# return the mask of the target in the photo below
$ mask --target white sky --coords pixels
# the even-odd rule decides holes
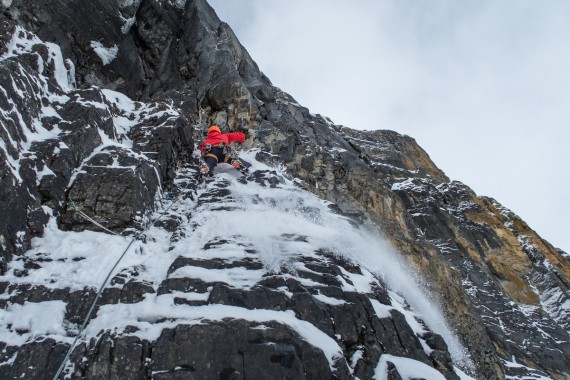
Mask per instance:
[[[221,19],[230,25],[252,57],[271,81],[313,112],[328,116],[336,123],[356,129],[390,129],[415,138],[437,164],[452,179],[462,181],[481,195],[491,196],[520,216],[543,237],[556,246],[570,253],[570,152],[568,148],[570,137],[570,1],[564,0],[355,0],[209,0]]]

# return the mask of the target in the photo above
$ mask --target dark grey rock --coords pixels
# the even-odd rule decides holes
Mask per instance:
[[[192,127],[184,117],[176,118],[164,114],[159,117],[146,118],[144,122],[134,128],[130,132],[130,136],[133,140],[133,150],[143,154],[155,161],[160,169],[161,177],[169,181],[173,179],[180,163],[188,161],[191,156],[193,149]],[[154,111],[160,115],[161,107],[157,107]]]
[[[153,162],[144,157],[138,156],[122,148],[116,147],[109,147],[102,150],[90,158],[82,167],[69,189],[68,197],[73,203],[62,217],[61,225],[69,230],[80,231],[85,229],[100,230],[98,226],[87,220],[75,210],[78,209],[105,227],[109,229],[121,232],[127,228],[142,228],[148,221],[148,216],[154,208],[155,198],[160,185],[160,178]]]
[[[208,300],[208,304],[221,304],[225,305],[236,306],[253,310],[260,309],[284,311],[291,307],[292,303],[284,293],[277,291],[273,291],[264,287],[255,287],[249,290],[235,289],[223,284],[218,284],[213,287]]]
[[[157,292],[158,295],[164,294],[168,294],[174,292],[189,292],[206,293],[210,287],[214,287],[215,283],[208,283],[203,281],[199,279],[187,278],[168,278],[163,281],[160,285]]]
[[[184,257],[178,257],[171,265],[168,270],[168,274],[174,273],[177,269],[188,266],[191,266],[209,269],[227,269],[241,267],[253,270],[258,270],[263,269],[263,265],[259,260],[255,259],[246,258],[242,260],[237,260],[227,261],[222,259],[216,258],[209,259],[209,260]],[[217,244],[223,245],[223,243],[228,241],[221,241]]]
[[[46,379],[52,377],[56,372],[66,353],[66,345],[56,342],[52,339],[48,338],[47,339],[30,342],[25,344],[19,348],[12,365],[2,367],[2,378],[9,379],[25,378],[28,379]],[[3,350],[11,351],[12,347],[8,347]],[[33,357],[33,361],[29,360]]]
[[[162,379],[191,378],[284,378],[307,379],[331,378],[333,375],[322,353],[303,341],[298,339],[295,333],[284,326],[274,323],[265,324],[266,329],[255,329],[251,323],[237,320],[224,322],[214,322],[207,325],[178,326],[173,330],[165,330],[154,346],[152,354],[153,358],[152,370]],[[346,367],[341,373],[347,374]]]
[[[156,292],[154,288],[151,284],[146,283],[137,281],[133,279],[125,284],[121,290],[121,294],[120,303],[134,303],[141,302],[144,298],[146,294],[151,294]]]

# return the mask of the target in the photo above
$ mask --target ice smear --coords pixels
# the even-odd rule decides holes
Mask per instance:
[[[54,63],[55,67],[54,77],[59,85],[65,92],[73,90],[75,87],[75,80],[74,76],[75,72],[75,68],[73,65],[71,60],[64,60],[61,50],[59,46],[53,43],[49,43],[45,42],[45,44],[48,48],[50,53],[50,57]],[[65,62],[71,63],[69,70],[65,67]]]
[[[118,4],[120,8],[124,8],[133,5],[134,1],[135,0],[119,0]]]

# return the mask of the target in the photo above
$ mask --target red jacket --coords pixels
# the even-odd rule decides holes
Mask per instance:
[[[203,156],[204,153],[204,149],[209,143],[213,147],[217,146],[224,142],[228,145],[234,142],[242,143],[246,140],[246,135],[241,132],[236,132],[224,134],[220,133],[216,131],[211,131],[207,136],[205,140],[200,144],[199,148]]]

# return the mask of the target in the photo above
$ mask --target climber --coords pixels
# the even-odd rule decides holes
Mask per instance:
[[[249,135],[247,129],[242,129],[238,132],[222,134],[220,129],[217,125],[213,125],[208,128],[207,136],[205,140],[200,144],[199,149],[203,158],[203,159],[207,166],[207,170],[201,170],[201,176],[211,176],[218,163],[228,163],[234,165],[237,169],[240,165],[231,162],[232,158],[228,153],[229,145],[235,142],[241,145]],[[247,167],[252,166],[240,158],[239,162]]]

